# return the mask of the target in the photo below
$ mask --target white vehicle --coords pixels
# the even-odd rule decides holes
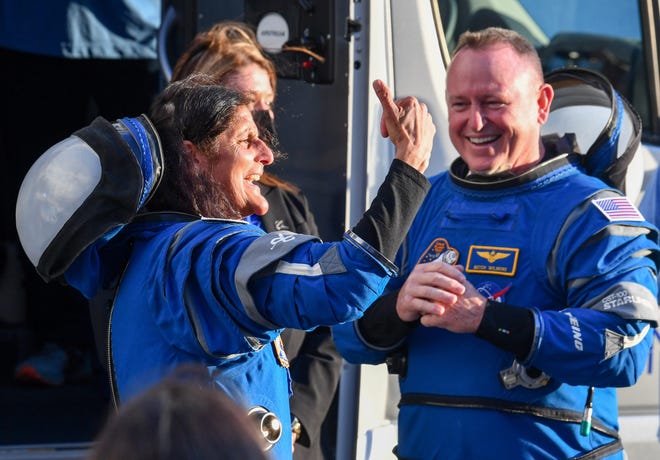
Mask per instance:
[[[639,203],[660,159],[660,7],[656,0],[368,0],[162,0],[163,24],[159,43],[163,72],[167,79],[171,64],[194,34],[225,18],[243,20],[255,25],[262,44],[276,61],[280,77],[276,104],[278,133],[288,157],[284,166],[273,165],[277,174],[297,184],[307,195],[324,240],[339,239],[345,228],[355,223],[373,197],[394,155],[390,143],[379,135],[380,106],[370,87],[373,79],[383,79],[398,96],[414,95],[427,104],[438,129],[428,176],[445,169],[457,155],[448,138],[444,92],[447,63],[460,32],[495,25],[517,30],[537,46],[546,70],[575,65],[599,71],[635,106],[643,121],[642,147],[630,168],[628,193]],[[55,459],[82,458],[91,439],[90,427],[97,427],[105,414],[93,389],[25,389],[11,394],[9,385],[0,383],[0,459]],[[394,460],[398,395],[397,377],[388,375],[385,366],[346,366],[341,380],[337,448],[337,460]],[[619,390],[621,433],[629,460],[660,459],[660,335],[654,330],[656,338],[646,372],[634,387]],[[4,415],[8,407],[28,408],[12,421]],[[49,405],[49,400],[67,403]]]

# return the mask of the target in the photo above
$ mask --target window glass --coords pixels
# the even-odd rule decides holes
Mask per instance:
[[[464,30],[476,30],[490,26],[504,27],[518,31],[537,47],[546,71],[565,66],[580,66],[601,72],[610,80],[616,89],[634,105],[642,118],[645,127],[650,128],[650,111],[638,0],[553,0],[549,2],[536,0],[437,0],[450,52],[452,51],[458,37]]]

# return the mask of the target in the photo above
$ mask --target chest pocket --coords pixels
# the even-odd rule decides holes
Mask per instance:
[[[457,229],[468,230],[486,230],[511,231],[515,228],[516,218],[519,212],[520,205],[516,203],[503,201],[496,204],[491,202],[465,201],[453,201],[447,207],[441,223],[442,228],[455,230]]]

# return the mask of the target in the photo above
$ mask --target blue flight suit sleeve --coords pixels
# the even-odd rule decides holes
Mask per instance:
[[[280,329],[285,327],[307,330],[319,325],[332,325],[357,319],[362,313],[378,296],[389,279],[395,272],[395,267],[371,248],[356,236],[348,232],[342,242],[332,243],[298,244],[291,251],[286,247],[295,239],[310,238],[284,232],[264,236],[252,243],[243,256],[236,271],[235,283],[245,309],[252,320],[266,328]],[[280,260],[279,254],[286,254],[285,258]]]
[[[393,267],[384,257],[374,254],[364,242],[358,243],[348,234],[342,242],[320,243],[316,237],[285,232],[266,234],[255,227],[246,225],[212,237],[217,226],[198,221],[188,225],[167,239],[167,260],[162,260],[162,280],[148,283],[163,291],[162,319],[167,330],[179,329],[172,337],[178,337],[178,347],[184,346],[183,335],[190,339],[186,348],[193,352],[201,345],[211,355],[224,356],[258,349],[278,336],[283,328],[310,329],[319,325],[332,325],[357,319],[376,298],[394,272]]]
[[[659,257],[656,244],[657,230],[647,223],[622,221],[597,224],[605,219],[594,206],[576,212],[552,251],[548,267],[548,275],[553,288],[566,290],[568,307],[559,311],[538,308],[535,312],[537,323],[535,341],[525,364],[538,368],[561,381],[574,385],[588,385],[620,387],[634,384],[644,370],[653,335],[652,328],[657,326],[658,317],[657,292],[657,265]],[[567,267],[561,271],[554,267]]]
[[[653,339],[653,333],[649,322],[643,321],[626,320],[616,315],[583,308],[571,308],[558,312],[544,312],[541,316],[541,334],[540,344],[535,351],[531,360],[524,364],[533,366],[565,383],[573,385],[591,385],[601,387],[623,387],[633,385],[644,371]]]
[[[342,324],[332,327],[332,333],[335,344],[341,355],[347,362],[355,364],[370,364],[375,365],[384,363],[388,355],[393,350],[390,348],[377,348],[369,345],[363,339],[360,333],[357,321]]]
[[[388,346],[381,347],[369,342],[361,333],[358,321],[354,322],[339,324],[331,328],[335,344],[341,355],[346,361],[355,364],[369,364],[376,365],[384,363],[390,353],[400,347],[405,343],[406,339],[398,340]],[[399,272],[398,276],[391,279],[386,286],[384,296],[388,295],[396,295],[396,291],[400,289],[404,282],[407,274],[414,267],[410,267],[407,258],[407,248],[405,240],[395,257],[395,263],[399,268]],[[384,318],[383,321],[399,321],[398,318]],[[391,316],[394,313],[389,312]]]

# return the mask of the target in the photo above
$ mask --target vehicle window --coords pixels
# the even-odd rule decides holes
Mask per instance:
[[[642,118],[644,126],[650,128],[650,110],[639,6],[637,0],[554,0],[550,2],[530,0],[437,0],[450,53],[455,46],[459,34],[466,30],[476,30],[491,26],[510,28],[522,34],[536,46],[540,54],[545,71],[566,66],[578,66],[601,72],[611,81],[614,87],[634,105]]]

